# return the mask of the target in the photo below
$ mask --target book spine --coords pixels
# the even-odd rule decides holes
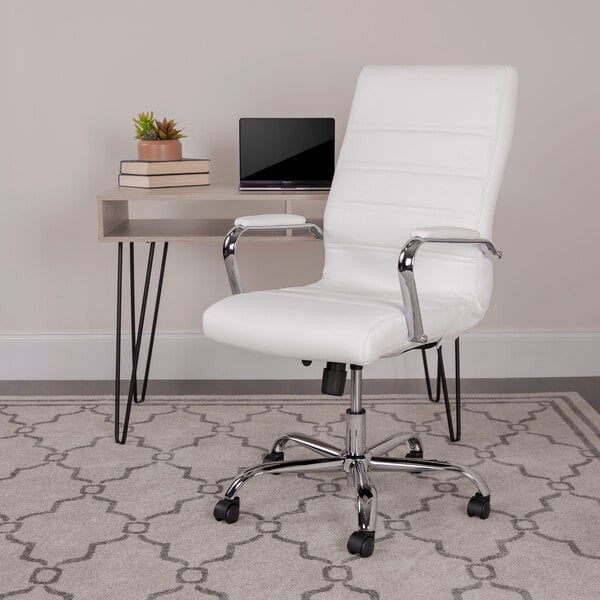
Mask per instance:
[[[159,182],[163,175],[141,175],[119,174],[118,177],[118,183],[119,187],[127,187],[143,189],[156,189],[176,187],[184,187],[207,186],[210,184],[207,177],[207,182],[200,183],[180,182],[182,183],[173,182],[169,184],[161,185],[150,185],[150,181]],[[124,183],[124,181],[131,181],[131,179],[125,180],[122,179],[123,176],[134,179],[139,178],[139,184],[137,185],[130,183]]]
[[[161,161],[162,165],[160,166],[168,166],[171,164],[182,164],[189,165],[192,170],[181,171],[177,170],[173,172],[157,173],[152,173],[151,171],[152,161],[126,160],[120,160],[119,174],[132,175],[146,175],[144,176],[156,175],[179,174],[177,175],[205,173],[209,172],[210,163],[209,159],[184,159],[180,161]],[[144,172],[132,172],[126,166],[131,164],[134,165],[145,165],[146,169]],[[195,165],[190,165],[190,163],[198,163]]]
[[[150,178],[155,179],[153,178],[170,177],[182,177],[192,175],[209,175],[209,171],[201,171],[203,172],[180,173],[172,173],[150,174],[136,174],[122,173],[118,176],[124,175],[130,177],[139,177]]]

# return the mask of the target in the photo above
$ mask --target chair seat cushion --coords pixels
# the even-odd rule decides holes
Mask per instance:
[[[384,356],[400,353],[413,345],[409,342],[400,291],[394,297],[385,292],[371,293],[323,280],[312,285],[240,294],[226,298],[214,304],[204,313],[203,322],[204,334],[211,339],[251,351],[301,359],[340,362],[361,365],[369,364]],[[435,341],[450,331],[459,332],[470,327],[481,318],[483,312],[465,298],[441,297],[422,297],[421,307],[425,329],[430,341]]]

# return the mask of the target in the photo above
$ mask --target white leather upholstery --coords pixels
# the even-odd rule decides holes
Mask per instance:
[[[464,227],[479,231],[483,237],[490,238],[495,204],[512,133],[517,78],[514,68],[502,66],[377,66],[364,68],[360,76],[325,215],[324,235],[326,254],[324,277],[349,282],[361,281],[366,287],[392,291],[398,289],[396,266],[399,249],[415,227],[442,226]],[[420,252],[415,273],[419,293],[453,292],[479,305],[482,315],[488,306],[492,284],[492,263],[474,247],[429,245]]]
[[[410,236],[413,237],[419,237],[425,239],[478,239],[482,238],[481,234],[477,231],[472,229],[460,227],[449,227],[440,226],[436,227],[420,227],[412,230]]]
[[[235,219],[234,223],[236,226],[249,227],[267,227],[284,226],[301,225],[306,223],[306,219],[304,216],[291,214],[263,214],[259,215],[254,215],[239,217]]]
[[[325,262],[322,280],[309,286],[236,295],[216,303],[204,313],[204,333],[210,338],[243,348],[283,356],[367,365],[383,356],[401,352],[409,346],[397,270],[398,252],[415,230],[436,227],[467,228],[490,240],[494,209],[512,135],[517,85],[516,70],[507,66],[365,66],[360,75],[325,214],[324,228]],[[476,247],[428,243],[418,254],[415,272],[425,331],[431,341],[456,336],[481,320],[488,306],[492,287],[492,264]]]
[[[216,303],[205,312],[204,323],[206,336],[221,342],[249,350],[280,356],[366,365],[385,355],[391,355],[408,346],[406,322],[399,292],[392,294],[380,291],[371,292],[361,287],[353,287],[326,280],[307,286],[246,293],[229,297]],[[473,311],[472,306],[460,298],[440,294],[435,297],[420,297],[424,323],[431,340],[441,338],[450,323],[457,322],[467,326],[474,325],[479,319],[479,313]]]

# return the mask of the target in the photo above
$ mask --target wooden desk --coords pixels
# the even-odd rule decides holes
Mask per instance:
[[[199,242],[218,239],[222,240],[227,232],[233,225],[233,219],[212,216],[208,218],[152,218],[148,219],[130,218],[130,208],[137,204],[166,203],[174,204],[183,203],[195,205],[210,204],[213,212],[219,205],[224,208],[233,203],[247,205],[247,209],[242,215],[260,214],[265,212],[280,213],[291,213],[302,204],[310,203],[318,205],[322,204],[320,217],[316,219],[317,224],[322,224],[322,212],[329,192],[279,192],[242,192],[232,185],[215,185],[206,186],[149,190],[130,188],[113,188],[97,196],[98,214],[98,235],[100,241],[125,242]],[[259,235],[260,239],[275,239],[280,240],[289,237],[305,239],[312,239],[311,235],[304,231],[288,235],[273,233]],[[254,207],[260,203],[261,207],[270,206],[269,210],[258,210]]]
[[[232,185],[213,184],[209,186],[149,190],[132,188],[113,188],[97,196],[98,221],[98,241],[117,243],[117,300],[115,391],[115,441],[122,444],[126,441],[132,403],[142,403],[146,394],[169,242],[188,242],[221,241],[233,225],[232,210],[242,208],[236,216],[267,213],[294,213],[310,217],[311,222],[322,225],[322,216],[328,192],[241,192]],[[129,243],[129,270],[132,370],[129,382],[125,415],[120,426],[122,310],[123,243]],[[137,376],[156,242],[163,244],[159,276],[156,291],[147,357],[139,395]],[[136,242],[148,243],[149,247],[145,278],[138,318],[136,319],[135,284],[135,255],[134,246]],[[306,231],[288,231],[284,234],[276,232],[246,234],[244,238],[265,241],[309,241],[315,239]],[[207,216],[181,217],[174,218],[168,214],[182,205],[198,210],[205,206]],[[141,208],[150,209],[160,206],[161,217],[140,218],[134,214]],[[311,207],[309,216],[302,207]]]

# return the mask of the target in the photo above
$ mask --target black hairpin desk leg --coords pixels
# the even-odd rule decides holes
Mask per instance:
[[[129,264],[130,286],[130,312],[131,334],[131,346],[132,358],[135,354],[136,334],[135,300],[135,268],[134,247],[134,243],[129,243]],[[135,403],[138,403],[137,389],[137,373],[136,371],[133,381],[134,388],[133,391],[133,399]]]
[[[151,361],[155,337],[156,328],[158,317],[161,296],[165,269],[168,249],[168,242],[165,242],[163,248],[156,298],[152,324],[147,357],[140,402],[145,401]]]
[[[121,352],[121,316],[122,294],[122,265],[123,243],[119,241],[118,246],[117,275],[117,310],[116,333],[116,349],[115,353],[116,359],[115,384],[115,397],[114,420],[114,433],[115,441],[119,443],[120,405],[120,374]]]
[[[127,437],[132,403],[139,403],[144,401],[146,393],[156,329],[168,249],[168,242],[164,243],[149,343],[149,347],[146,362],[141,397],[137,393],[137,371],[140,358],[144,324],[151,278],[155,247],[155,242],[150,242],[145,279],[139,317],[137,327],[135,320],[135,296],[134,255],[133,242],[130,242],[130,298],[132,342],[132,367],[127,396],[127,400],[123,422],[121,427],[120,412],[121,397],[120,388],[121,366],[122,307],[123,242],[118,242],[117,284],[117,308],[116,343],[115,400],[115,426],[114,435],[116,443],[125,444]]]
[[[439,403],[441,390],[443,394],[450,439],[452,442],[459,441],[461,437],[461,399],[460,376],[460,347],[459,338],[455,339],[455,396],[456,418],[456,430],[454,429],[450,405],[441,345],[437,350],[437,365],[436,388],[436,394],[435,399],[433,396],[425,347],[421,349],[428,396],[430,401]]]

